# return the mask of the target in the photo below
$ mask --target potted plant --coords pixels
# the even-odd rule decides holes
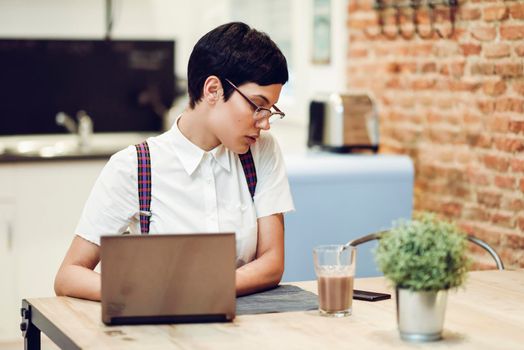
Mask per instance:
[[[403,221],[396,223],[392,229],[382,235],[375,253],[375,257],[380,269],[384,274],[396,286],[397,319],[401,339],[413,341],[434,341],[442,338],[442,331],[447,299],[447,291],[462,285],[466,278],[470,262],[467,256],[467,239],[454,224],[437,218],[434,214],[424,213],[417,215],[410,221]]]

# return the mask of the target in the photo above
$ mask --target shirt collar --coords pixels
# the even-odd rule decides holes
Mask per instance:
[[[186,172],[191,176],[198,166],[206,152],[194,144],[182,134],[178,126],[178,122],[181,116],[181,115],[176,118],[171,129],[171,133],[173,134],[173,144],[176,152]],[[209,152],[220,166],[221,165],[225,170],[230,171],[229,151],[221,144]]]
[[[230,170],[230,166],[229,153],[230,153],[221,143],[220,145],[216,147],[212,150],[210,152],[219,165],[221,165],[225,170],[229,172]]]

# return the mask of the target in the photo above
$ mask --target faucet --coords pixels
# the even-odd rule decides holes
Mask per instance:
[[[78,138],[78,146],[80,150],[85,151],[89,148],[90,144],[90,139],[93,132],[93,124],[92,120],[84,110],[78,111],[76,116],[77,122],[70,116],[64,112],[60,112],[56,114],[55,120],[57,124],[62,126],[66,128],[69,132],[73,134],[77,134]]]

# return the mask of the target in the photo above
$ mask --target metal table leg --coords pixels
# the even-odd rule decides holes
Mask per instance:
[[[29,350],[41,350],[41,331],[32,323],[31,314],[31,305],[24,299],[22,303],[21,313],[22,321],[20,325],[21,330],[24,338],[24,349]]]

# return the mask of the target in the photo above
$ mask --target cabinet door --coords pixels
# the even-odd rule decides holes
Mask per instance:
[[[20,317],[20,309],[21,301],[17,299],[17,294],[16,271],[14,251],[14,215],[15,207],[14,202],[0,199],[0,340],[10,340],[20,338],[21,334],[19,329]]]

